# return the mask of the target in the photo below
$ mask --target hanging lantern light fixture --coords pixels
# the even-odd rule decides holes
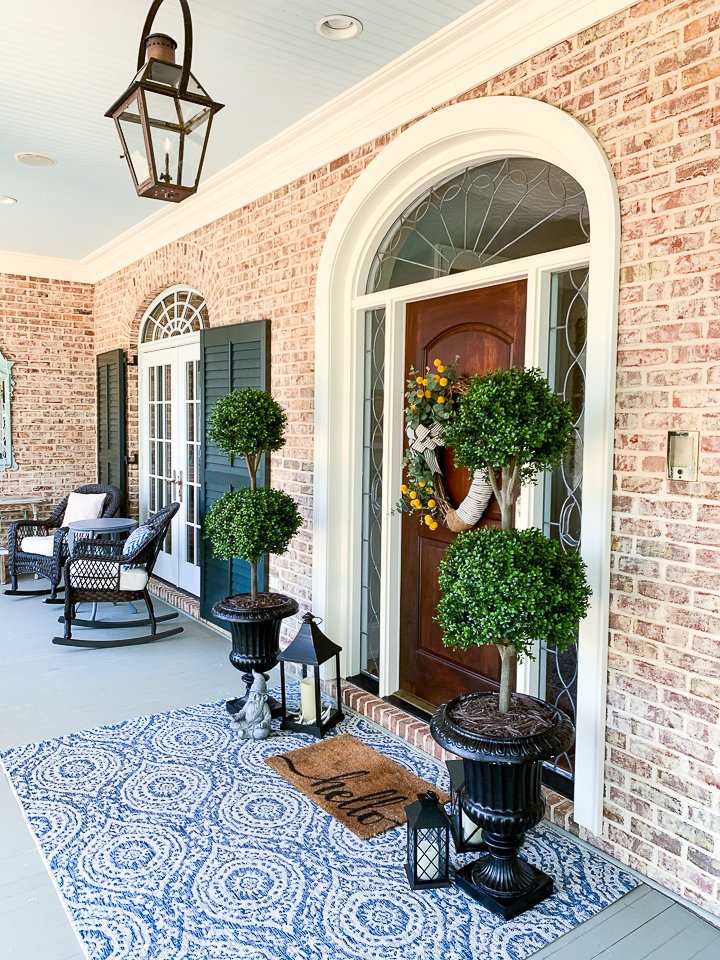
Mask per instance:
[[[137,73],[131,84],[105,115],[114,119],[138,196],[174,202],[180,202],[195,193],[198,186],[213,117],[223,106],[210,98],[191,72],[192,42],[192,22],[187,0],[180,0],[184,23],[184,49],[182,66],[175,63],[176,42],[170,36],[149,33],[162,0],[154,0],[146,19],[140,44]]]

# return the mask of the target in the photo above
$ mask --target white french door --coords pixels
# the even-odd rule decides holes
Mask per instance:
[[[199,334],[190,334],[141,348],[139,393],[140,421],[140,513],[142,519],[172,502],[180,502],[180,509],[174,518],[154,570],[157,576],[196,596],[200,591],[199,542],[199,491],[200,417],[199,368],[200,355]]]

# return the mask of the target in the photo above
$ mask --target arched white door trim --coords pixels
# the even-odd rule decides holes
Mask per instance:
[[[205,297],[198,289],[185,284],[174,284],[161,291],[144,312],[138,331],[138,423],[139,445],[139,515],[144,518],[169,502],[178,500],[181,506],[174,518],[155,567],[156,575],[196,596],[200,594],[199,533],[199,425],[200,406],[199,383],[200,339],[207,315]],[[143,341],[145,330],[158,306],[167,301],[168,309],[159,312],[155,329],[156,339]],[[165,395],[152,397],[150,385],[158,386],[154,371],[159,372]],[[160,411],[170,422],[159,429]],[[176,294],[192,295],[178,301]]]
[[[593,592],[592,610],[581,626],[579,656],[575,820],[596,834],[601,832],[604,773],[613,442],[620,224],[618,192],[608,158],[590,131],[567,113],[539,101],[517,97],[489,97],[468,101],[440,110],[411,126],[377,156],[350,189],[331,225],[319,265],[316,298],[315,467],[313,563],[313,607],[325,620],[327,633],[350,650],[356,641],[354,586],[357,579],[358,443],[362,429],[361,332],[354,318],[353,300],[362,295],[372,256],[394,218],[430,185],[474,162],[509,156],[533,156],[561,166],[581,184],[587,196],[591,228],[588,330],[585,432],[583,551]],[[404,367],[399,356],[386,382],[386,391],[401,386],[392,379]],[[395,568],[382,570],[385,578],[399,577],[399,557]],[[481,284],[483,271],[477,270],[477,285]]]

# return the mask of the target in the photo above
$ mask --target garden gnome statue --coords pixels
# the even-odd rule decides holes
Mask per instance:
[[[232,720],[240,737],[259,740],[268,737],[270,733],[271,712],[267,702],[268,698],[266,680],[264,674],[253,671],[254,680],[245,703],[238,712],[233,715]]]

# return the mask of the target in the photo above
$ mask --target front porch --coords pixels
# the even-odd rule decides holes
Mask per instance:
[[[220,632],[185,614],[180,617],[185,633],[161,644],[108,650],[70,650],[50,644],[60,608],[46,605],[38,598],[3,597],[0,602],[4,629],[0,660],[3,688],[2,749],[200,703],[208,703],[237,695],[240,678],[227,661],[229,642]],[[614,957],[632,960],[642,957],[670,960],[712,960],[720,950],[720,932],[696,913],[642,882],[632,892],[536,953],[535,957],[575,958]],[[77,960],[84,957],[53,884],[6,782],[3,777],[2,809],[3,837],[2,849],[4,898],[0,956],[5,960]],[[438,757],[439,750],[428,734],[426,725],[379,699],[345,683],[344,702],[375,723]],[[569,801],[548,795],[548,815],[554,823],[575,833]]]

